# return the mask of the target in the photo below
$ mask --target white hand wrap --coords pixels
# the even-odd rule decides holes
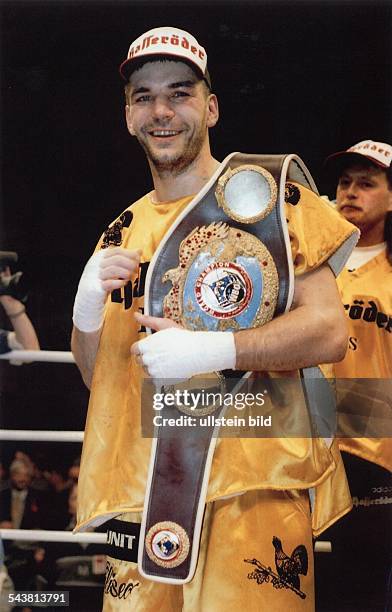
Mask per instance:
[[[90,258],[85,267],[79,282],[77,293],[75,299],[73,313],[73,321],[75,326],[82,332],[93,332],[98,330],[102,326],[104,310],[107,297],[107,292],[103,289],[101,280],[99,276],[101,261],[106,252],[102,250],[97,252]]]
[[[153,334],[138,342],[138,348],[141,355],[143,364],[153,378],[158,379],[172,378],[187,379],[194,375],[227,369],[234,369],[236,361],[236,352],[233,332],[196,332],[173,327]]]

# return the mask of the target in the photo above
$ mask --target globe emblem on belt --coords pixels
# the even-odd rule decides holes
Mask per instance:
[[[176,555],[180,545],[179,541],[179,537],[174,533],[168,530],[164,530],[159,532],[153,537],[152,542],[152,548],[156,556],[161,559],[173,559]]]
[[[236,263],[232,262],[219,262],[212,263],[206,267],[196,280],[195,287],[195,294],[196,300],[202,310],[208,314],[218,319],[225,319],[234,317],[244,311],[252,297],[253,292],[251,279],[243,267]]]
[[[172,282],[172,287],[163,299],[163,314],[191,330],[232,331],[259,326],[272,319],[276,306],[279,289],[279,278],[277,269],[272,256],[267,247],[255,236],[241,229],[229,227],[226,223],[219,222],[195,228],[181,242],[179,250],[179,265],[166,271],[162,278],[162,282]]]
[[[190,541],[188,535],[183,527],[176,523],[171,521],[162,521],[150,527],[145,538],[145,546],[147,554],[154,563],[162,567],[172,568],[177,566],[184,562],[189,553],[190,547]]]

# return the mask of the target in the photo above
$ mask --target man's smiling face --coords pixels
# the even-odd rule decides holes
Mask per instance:
[[[126,119],[129,132],[136,137],[144,149],[150,162],[160,173],[165,172],[179,174],[191,164],[208,144],[208,128],[214,126],[218,118],[218,113],[216,97],[209,93],[204,82],[198,79],[194,72],[187,64],[177,61],[156,61],[146,63],[132,74],[127,91]]]

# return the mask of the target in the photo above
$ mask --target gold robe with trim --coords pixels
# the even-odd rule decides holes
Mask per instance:
[[[82,456],[78,493],[78,522],[76,530],[83,530],[94,524],[102,523],[111,516],[129,512],[139,512],[143,506],[150,451],[151,440],[141,436],[141,413],[140,400],[142,371],[129,354],[132,343],[143,337],[132,313],[143,309],[144,280],[140,275],[132,279],[126,289],[117,293],[116,301],[108,300],[93,379]],[[344,473],[341,468],[341,459],[335,443],[329,449],[322,438],[261,438],[223,438],[218,440],[213,460],[207,496],[207,502],[254,489],[295,490],[316,488],[315,505],[312,517],[313,533],[317,535],[351,508],[351,502]],[[301,193],[297,205],[286,203],[286,211],[295,271],[297,275],[313,270],[327,262],[356,230],[325,202],[307,188],[294,183]],[[130,226],[122,229],[122,248],[142,249],[141,266],[150,261],[159,243],[177,217],[191,200],[191,196],[174,201],[154,204],[147,194],[129,208],[133,216]],[[279,373],[290,376],[296,373]]]

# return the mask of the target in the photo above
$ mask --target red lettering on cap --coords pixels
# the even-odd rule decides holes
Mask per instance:
[[[191,47],[191,51],[194,55],[195,54],[197,53],[197,49],[196,47],[192,45]]]
[[[162,44],[167,44],[169,39],[169,37],[167,36],[162,36],[161,39]]]
[[[152,37],[151,44],[153,45],[157,44],[159,41],[159,37],[154,37],[153,39]]]
[[[152,37],[151,36],[147,36],[149,37],[144,38],[142,42],[142,50],[149,47],[150,43]]]
[[[198,52],[200,59],[202,59],[203,61],[204,57],[204,53],[200,50],[199,49],[199,54]]]

